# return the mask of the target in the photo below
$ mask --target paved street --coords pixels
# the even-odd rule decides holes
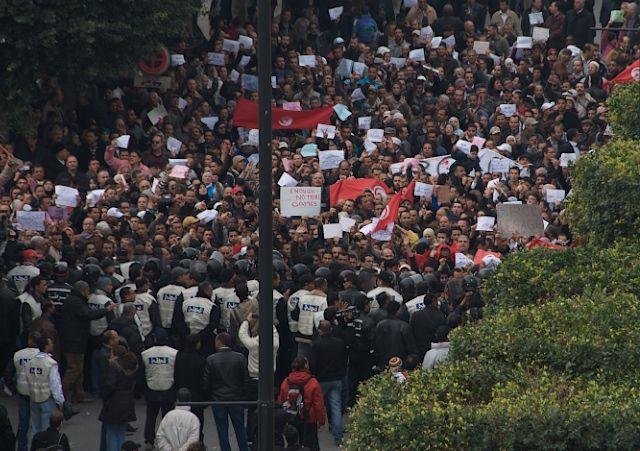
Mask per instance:
[[[64,423],[63,430],[69,438],[73,451],[90,451],[99,449],[100,422],[98,421],[101,405],[100,401],[91,403],[80,405],[81,413]],[[217,435],[211,412],[209,409],[205,415],[205,443],[209,450],[219,450]],[[140,399],[136,404],[136,410],[138,421],[132,424],[139,429],[136,433],[127,436],[127,440],[132,440],[140,444],[144,444],[143,433],[143,428],[145,416],[145,403]],[[8,398],[1,394],[0,403],[7,407],[13,428],[15,433],[17,428],[18,416],[18,405],[16,397]],[[332,439],[325,424],[320,433],[320,446],[322,450],[338,450],[339,448],[333,445]],[[232,436],[231,441],[234,450],[237,449],[231,426],[230,427]]]

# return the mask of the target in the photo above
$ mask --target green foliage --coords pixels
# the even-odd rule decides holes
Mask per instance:
[[[573,193],[568,202],[569,223],[574,233],[583,236],[600,245],[606,245],[624,237],[635,238],[640,232],[640,154],[637,141],[617,139],[607,145],[592,152],[577,160],[573,180]],[[640,127],[636,122],[636,129]]]
[[[46,76],[57,77],[61,83],[81,85],[86,82],[107,80],[118,76],[133,66],[140,58],[159,45],[184,33],[200,4],[200,0],[166,0],[162,1],[140,0],[115,0],[107,1],[85,0],[67,0],[63,2],[48,0],[11,0],[0,4],[0,59],[5,66],[0,79],[0,111],[12,111],[16,103],[27,104],[33,99],[37,80]]]
[[[551,299],[594,294],[619,292],[640,293],[640,249],[635,240],[623,240],[603,249],[592,244],[562,251],[540,248],[535,250],[515,253],[506,258],[500,266],[500,270],[495,273],[483,283],[484,296],[491,300],[489,308],[516,307],[541,303]]]
[[[612,94],[607,100],[608,112],[607,116],[610,121],[616,137],[627,139],[640,139],[640,85],[637,83],[627,83],[629,84],[618,85],[614,88]]]

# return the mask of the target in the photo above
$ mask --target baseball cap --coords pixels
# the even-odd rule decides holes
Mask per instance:
[[[345,43],[345,41],[344,39],[340,37],[336,37],[333,41],[333,45],[336,46],[341,45]]]
[[[417,81],[422,81],[426,82],[427,80],[425,76],[421,75],[417,77]]]
[[[189,216],[185,217],[182,223],[183,228],[189,227],[190,226],[199,222],[199,221],[196,217],[192,216]]]
[[[288,143],[284,141],[280,141],[278,147],[280,149],[285,148],[289,148],[289,147]]]
[[[491,126],[490,133],[488,134],[492,135],[495,134],[499,134],[501,133],[501,129],[499,127],[495,126],[493,126],[492,128]]]
[[[244,190],[243,187],[239,185],[235,185],[232,190],[233,195],[234,194],[239,194],[237,193],[242,192],[243,194]]]
[[[124,216],[124,213],[119,210],[119,209],[115,207],[110,207],[107,212],[107,216],[110,217],[120,218]]]
[[[530,117],[526,119],[525,118],[524,124],[525,126],[532,125],[537,125],[538,123],[539,122],[535,119]]]
[[[36,259],[40,259],[44,257],[36,251],[32,249],[26,249],[22,254],[22,259],[25,260]]]

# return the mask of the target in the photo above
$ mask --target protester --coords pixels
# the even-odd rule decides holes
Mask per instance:
[[[504,257],[521,249],[541,247],[565,248],[576,245],[564,210],[572,190],[573,162],[612,138],[607,99],[617,83],[631,83],[640,59],[638,2],[605,2],[598,18],[590,1],[344,2],[310,3],[275,0],[271,35],[256,35],[257,12],[250,2],[217,2],[181,38],[168,43],[165,73],[121,78],[98,85],[74,86],[47,75],[29,89],[36,95],[20,130],[1,130],[0,145],[0,366],[16,366],[34,352],[28,337],[37,330],[42,347],[26,366],[37,362],[53,383],[39,379],[21,388],[8,377],[4,387],[18,397],[18,446],[27,449],[26,396],[30,397],[32,433],[45,429],[51,410],[64,401],[55,379],[61,369],[66,397],[73,402],[91,401],[84,392],[102,387],[113,362],[105,360],[117,345],[125,346],[138,360],[133,395],[144,393],[146,446],[154,445],[157,416],[173,410],[176,389],[189,388],[192,401],[242,402],[255,397],[258,372],[258,323],[269,314],[274,316],[275,384],[281,388],[307,380],[303,398],[312,408],[310,417],[296,423],[302,445],[317,449],[317,425],[325,423],[324,389],[329,412],[337,411],[339,385],[341,410],[357,401],[357,385],[391,366],[397,378],[411,378],[411,368],[441,364],[449,346],[443,330],[482,320],[482,279],[496,269]],[[257,46],[272,45],[272,160],[259,159]],[[229,449],[228,424],[230,416],[241,448],[246,449],[244,406],[214,405],[220,448]],[[272,188],[273,250],[267,256],[259,254],[261,190]],[[259,312],[258,264],[266,259],[273,261],[273,307]],[[260,187],[258,171],[266,165],[272,169],[272,187]],[[340,442],[339,415],[331,413],[331,434]],[[341,341],[340,352],[327,356],[323,349]],[[597,18],[605,28],[599,41],[593,28]],[[123,417],[112,435],[121,443]],[[315,379],[298,356],[309,358]],[[205,424],[200,407],[191,410]]]
[[[71,451],[69,440],[65,433],[61,432],[64,416],[61,412],[56,410],[51,413],[49,420],[49,427],[44,431],[38,433],[33,436],[31,448],[32,451],[43,449],[55,449],[61,451]]]

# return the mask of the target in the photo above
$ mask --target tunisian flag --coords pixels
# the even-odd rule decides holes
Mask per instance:
[[[378,190],[382,190],[386,195],[389,191],[388,186],[384,183],[377,179],[369,178],[349,178],[345,179],[342,179],[330,186],[330,207],[344,200],[355,200],[358,196],[362,195],[365,190],[369,189],[375,194]]]
[[[272,118],[272,128],[275,130],[290,129],[312,129],[316,127],[318,123],[328,124],[334,109],[330,106],[311,110],[299,111],[293,111],[276,108],[271,108]],[[258,103],[242,98],[238,100],[233,119],[233,125],[237,127],[243,127],[253,129],[259,129],[258,112]]]
[[[628,66],[619,74],[611,80],[611,83],[619,83],[640,82],[640,58],[633,63]]]
[[[395,223],[397,218],[400,205],[404,200],[409,200],[413,203],[413,196],[415,185],[415,181],[411,181],[409,185],[394,195],[383,210],[375,226],[371,231],[372,234],[381,230],[386,230],[389,225]]]

